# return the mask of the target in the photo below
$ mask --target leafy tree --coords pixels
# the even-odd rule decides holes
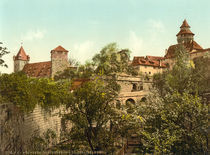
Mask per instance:
[[[208,149],[207,142],[208,140],[207,135],[208,111],[206,104],[203,103],[199,97],[186,93],[181,94],[175,91],[173,94],[169,94],[163,98],[157,95],[153,95],[149,97],[144,106],[137,108],[138,115],[142,117],[143,122],[138,120],[138,123],[143,127],[137,132],[141,136],[142,146],[143,144],[142,150],[146,152],[160,153],[160,154],[164,153],[167,154],[172,153],[191,154],[204,153]]]
[[[9,50],[8,52],[6,47],[3,47],[1,46],[2,42],[0,42],[0,66],[8,67],[6,63],[5,65],[5,62],[2,58],[4,55],[9,53]]]
[[[209,68],[207,67],[210,59],[209,54],[208,52],[206,56],[195,59],[194,61],[189,59],[189,55],[185,48],[181,45],[175,52],[176,57],[175,58],[175,64],[172,70],[167,71],[161,74],[158,74],[154,75],[154,81],[153,86],[160,91],[162,96],[168,92],[172,92],[175,90],[181,93],[186,91],[190,93],[196,94],[197,93],[201,95],[204,92],[210,87],[210,83],[208,83],[209,75],[206,73],[209,73]]]
[[[117,74],[123,73],[132,74],[136,74],[135,70],[129,64],[129,50],[122,50],[120,51],[115,43],[111,43],[104,47],[100,52],[94,56],[91,62],[88,62],[84,65],[80,65],[77,70],[73,74],[69,74],[69,78],[82,78],[89,79],[89,82],[87,82],[82,85],[77,89],[72,92],[71,100],[69,100],[68,109],[69,107],[69,113],[64,116],[65,120],[71,122],[73,126],[69,132],[68,139],[72,141],[71,145],[71,149],[77,149],[78,145],[82,143],[84,147],[93,151],[98,150],[113,151],[114,147],[114,142],[118,139],[120,135],[123,135],[123,131],[121,132],[123,120],[121,118],[121,111],[116,109],[114,103],[117,97],[120,90],[120,86],[117,82]],[[81,150],[81,146],[79,149]]]
[[[148,152],[158,154],[168,154],[172,153],[179,154],[198,154],[203,153],[207,151],[207,144],[208,140],[207,136],[208,118],[208,109],[205,100],[201,97],[197,96],[203,91],[203,87],[200,86],[204,77],[199,75],[205,75],[202,69],[199,73],[195,71],[202,67],[197,65],[197,66],[192,65],[187,57],[185,49],[181,47],[176,51],[176,63],[172,69],[162,74],[159,74],[154,77],[154,89],[152,93],[148,96],[146,102],[140,106],[137,103],[134,114],[142,118],[141,121],[138,119],[134,119],[139,126],[139,130],[136,131],[141,138],[142,146],[142,152]]]
[[[132,75],[137,75],[137,71],[134,68],[130,63],[130,51],[127,49],[121,49],[123,50],[118,49],[117,44],[115,43],[111,43],[101,49],[100,53],[96,54],[92,59],[92,61],[88,62],[87,61],[84,65],[80,65],[75,69],[69,68],[59,75],[55,77],[55,80],[64,79],[84,78],[94,78],[95,75],[114,76],[121,73],[126,73]]]
[[[67,106],[71,112],[65,115],[65,118],[73,123],[73,126],[69,132],[69,137],[72,141],[72,146],[79,142],[83,144],[87,144],[92,151],[101,150],[109,150],[113,147],[114,139],[118,137],[115,135],[114,124],[116,117],[117,113],[115,112],[115,108],[113,103],[119,91],[119,86],[117,86],[117,83],[112,82],[105,84],[104,80],[100,78],[84,83],[81,87],[77,89],[73,92],[73,96],[68,105]]]

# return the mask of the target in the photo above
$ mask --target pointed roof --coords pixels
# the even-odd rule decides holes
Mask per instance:
[[[180,28],[182,28],[186,27],[190,28],[189,24],[187,23],[186,18],[183,22],[183,23]]]
[[[15,60],[21,60],[28,61],[29,60],[29,56],[27,55],[26,55],[25,51],[22,46],[21,46],[18,53],[15,57]]]
[[[53,51],[64,52],[68,52],[68,50],[64,49],[60,44],[59,46],[52,50],[51,53]]]
[[[190,34],[194,35],[194,33],[192,33],[190,29],[181,29],[177,34],[176,36],[183,34]]]
[[[194,32],[193,34],[189,28],[190,28],[190,27],[186,20],[186,18],[183,22],[183,23],[180,28],[181,28],[179,32],[178,32],[176,36],[178,36],[182,34],[187,34],[194,35]],[[186,29],[183,29],[184,28]]]

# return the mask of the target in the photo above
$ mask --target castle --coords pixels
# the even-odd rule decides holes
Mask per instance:
[[[185,19],[180,27],[180,31],[177,34],[177,44],[169,46],[165,53],[165,57],[155,56],[135,56],[131,62],[132,65],[140,72],[144,75],[151,76],[156,73],[161,73],[168,68],[171,69],[175,62],[174,58],[176,49],[181,45],[183,45],[189,54],[191,60],[194,60],[195,58],[204,56],[208,52],[210,52],[210,48],[205,49],[200,46],[194,39],[194,33],[191,32],[190,27]],[[46,77],[50,78],[55,77],[56,73],[64,71],[68,67],[70,67],[68,60],[68,51],[61,46],[56,47],[55,49],[51,50],[51,61],[45,62],[33,63],[29,63],[30,57],[27,55],[22,46],[21,46],[20,50],[14,58],[14,72],[21,71],[25,72],[28,76],[35,77]],[[142,76],[133,77],[123,74],[119,76],[118,81],[121,86],[121,92],[119,96],[118,101],[122,103],[126,103],[128,101],[134,103],[138,100],[140,100],[149,92],[149,88],[152,82],[151,80],[146,80],[142,78]],[[74,81],[78,84],[80,84],[84,81]]]
[[[21,45],[21,47],[19,51],[16,56],[13,57],[14,63],[14,72],[22,71],[26,73],[28,76],[35,77],[46,77],[48,78],[53,77],[57,74],[56,73],[64,71],[66,68],[70,66],[68,62],[68,51],[61,46],[56,47],[55,49],[51,50],[51,61],[42,62],[36,63],[29,63],[30,59],[29,54],[28,56]]]

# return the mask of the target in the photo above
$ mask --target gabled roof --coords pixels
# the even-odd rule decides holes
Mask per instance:
[[[17,54],[14,58],[14,60],[22,60],[27,61],[31,58],[27,55],[26,55],[25,51],[22,46],[21,46],[18,53]]]
[[[133,62],[132,60],[132,65],[134,66],[138,66],[140,65],[145,66],[158,67],[162,68],[166,68],[166,65],[163,63],[161,63],[161,60],[165,59],[163,57],[159,57],[153,56],[155,57],[151,56],[146,56],[148,57],[134,57]]]
[[[23,72],[27,74],[28,76],[33,77],[50,77],[51,75],[51,70],[52,66],[51,65],[51,61],[46,61],[48,62],[44,62],[34,63],[26,64],[23,69]]]
[[[51,53],[52,51],[63,52],[67,52],[69,51],[63,48],[63,47],[59,45],[59,46],[52,50],[51,49]]]
[[[184,28],[185,27],[190,28],[189,24],[187,23],[186,19],[185,19],[180,27],[180,28]]]

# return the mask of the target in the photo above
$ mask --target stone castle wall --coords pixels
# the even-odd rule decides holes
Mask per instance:
[[[61,124],[61,116],[58,114],[63,113],[63,108],[59,108],[54,110],[50,113],[44,110],[39,106],[36,107],[33,112],[25,114],[26,113],[20,112],[18,108],[12,104],[0,104],[0,151],[4,152],[5,151],[16,151],[35,150],[32,146],[31,139],[33,137],[41,136],[49,130],[54,131],[52,132],[56,133],[56,138],[52,140],[54,144],[60,142],[61,138],[62,125]],[[48,146],[52,145],[51,141]]]

